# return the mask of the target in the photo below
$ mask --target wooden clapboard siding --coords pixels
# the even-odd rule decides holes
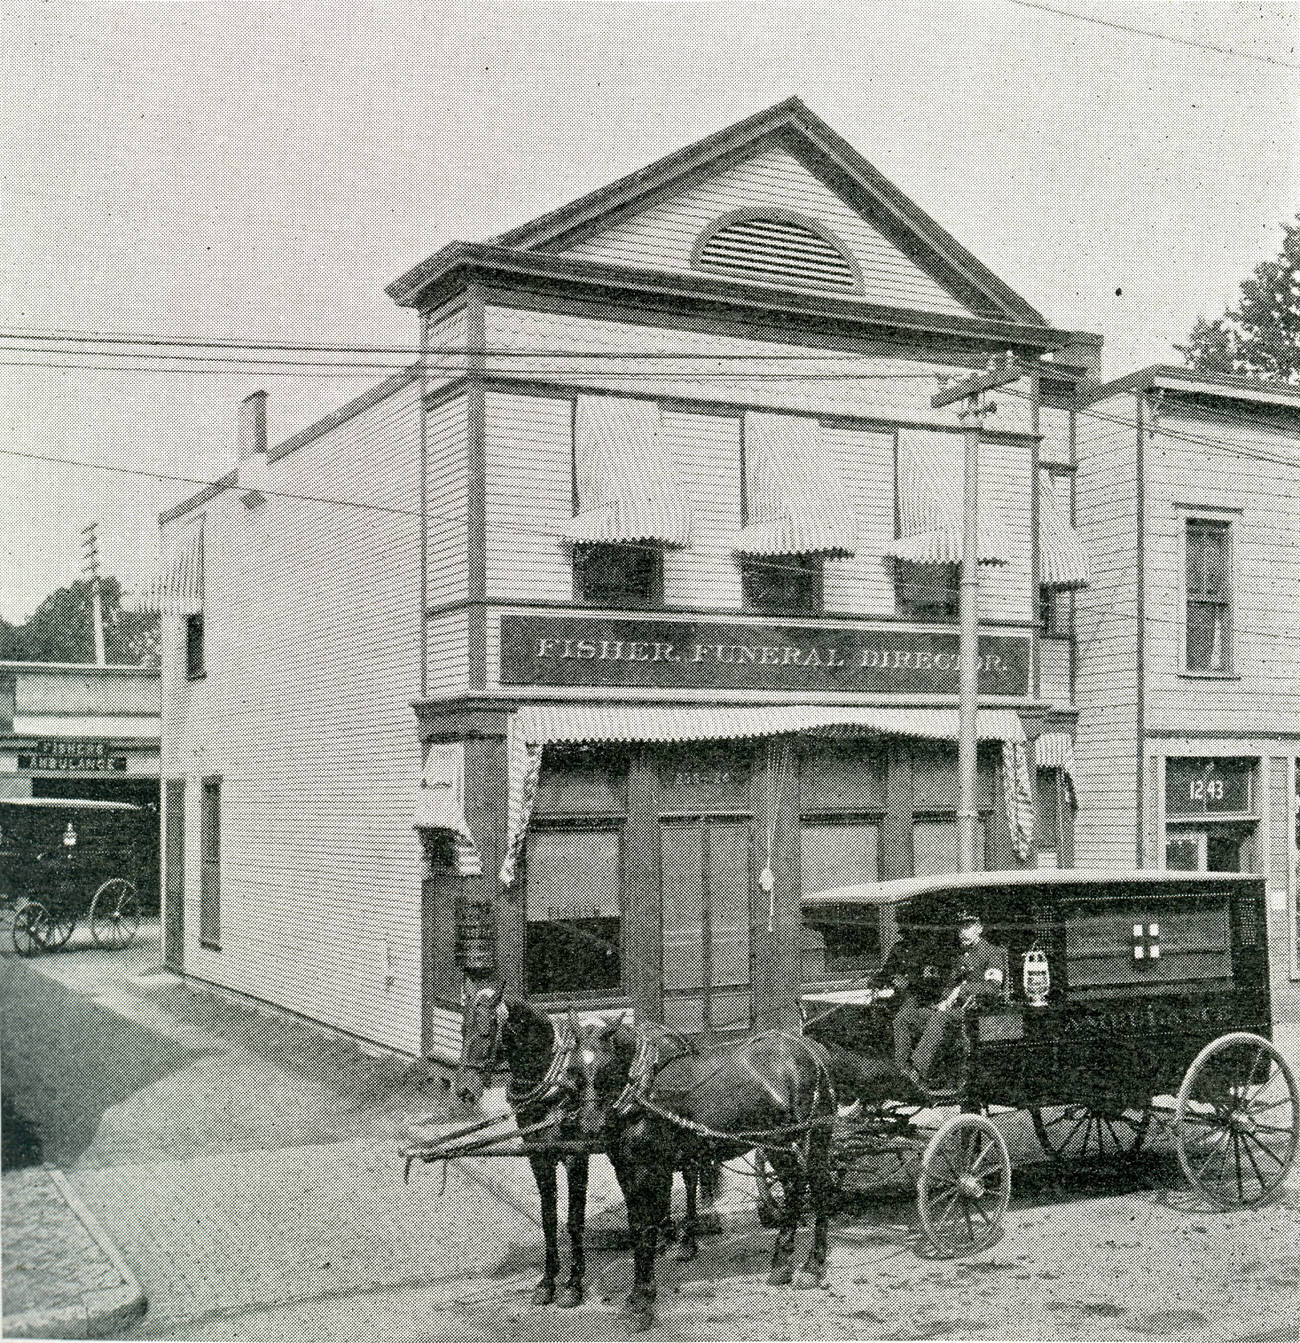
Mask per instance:
[[[1041,440],[1039,448],[1039,460],[1041,464],[1068,465],[1072,464],[1072,455],[1069,431],[1069,412],[1053,407],[1043,407],[1040,412],[1040,426]]]
[[[1012,543],[1009,564],[980,567],[980,619],[1031,621],[1035,607],[1031,585],[1032,538],[1030,501],[1033,488],[1032,451],[1028,442],[985,441],[980,448],[979,507],[1002,519]],[[952,448],[954,473],[950,478],[959,501],[963,477],[963,451],[961,439],[954,435]]]
[[[1070,640],[1055,638],[1040,638],[1039,643],[1040,697],[1058,707],[1067,707],[1072,703],[1070,679]]]
[[[1074,832],[1075,867],[1133,866],[1137,849],[1138,673],[1137,588],[1138,577],[1137,430],[1081,415],[1077,433],[1076,504],[1080,536],[1092,567],[1092,585],[1076,597],[1077,672],[1075,690],[1079,713],[1075,740],[1077,813]]]
[[[828,611],[867,615],[892,615],[895,609],[892,561],[884,557],[885,547],[895,538],[894,479],[894,434],[828,424],[822,426],[822,438],[838,467],[857,516],[859,547],[854,556],[824,562],[824,605]]]
[[[778,210],[810,218],[834,234],[852,256],[863,276],[863,297],[868,301],[935,312],[966,313],[970,311],[786,150],[773,145],[618,222],[591,237],[563,249],[574,256],[675,272],[690,271],[693,248],[703,231],[720,218],[737,210]]]
[[[428,604],[434,608],[468,597],[468,428],[466,399],[462,394],[428,410],[426,426],[428,542]]]
[[[488,391],[486,398],[486,577],[488,598],[568,601],[573,597],[570,549],[561,542],[559,532],[573,516],[572,430],[572,399]]]
[[[1300,433],[1232,423],[1189,412],[1166,400],[1146,454],[1147,674],[1147,723],[1149,730],[1195,725],[1194,732],[1254,735],[1300,724],[1300,635],[1300,468],[1238,455],[1232,448],[1214,446],[1218,439],[1267,456],[1300,460]],[[1183,600],[1185,519],[1198,508],[1228,511],[1210,514],[1232,521],[1233,585],[1232,679],[1195,678],[1181,674],[1185,634]],[[1182,441],[1180,434],[1193,435],[1195,442]]]
[[[466,688],[469,684],[468,671],[469,623],[467,610],[463,608],[430,617],[427,640],[428,676],[428,691],[431,696]]]
[[[169,768],[195,780],[186,790],[186,967],[198,977],[272,1002],[380,1044],[415,1054],[419,1050],[421,1006],[420,854],[411,819],[420,755],[409,704],[419,694],[419,387],[411,382],[271,463],[271,488],[406,510],[392,513],[270,496],[250,510],[232,490],[210,499],[204,508],[206,677],[186,683],[180,621],[168,621],[164,686]],[[221,951],[198,946],[199,777],[222,777]]]
[[[668,409],[663,413],[662,428],[665,445],[674,453],[681,470],[681,485],[693,509],[692,547],[666,552],[664,558],[664,593],[667,604],[739,609],[741,604],[740,569],[732,551],[742,524],[741,447],[742,419],[739,414],[712,414]]]
[[[571,314],[557,314],[492,304],[486,310],[486,341],[490,349],[551,349],[631,354],[648,352],[683,355],[683,362],[597,359],[567,359],[537,374],[549,381],[670,399],[952,427],[959,426],[957,406],[935,411],[929,404],[939,376],[965,377],[970,369],[913,358],[867,355],[849,359],[832,347],[764,340]],[[1030,433],[1033,424],[1029,398],[1009,392],[997,397],[998,410],[989,427],[1012,433]],[[488,360],[490,373],[520,377],[520,361]],[[770,359],[774,355],[797,356],[796,373],[788,380],[773,375],[783,367]],[[749,366],[731,357],[724,363],[707,363],[712,357],[764,355]],[[808,362],[822,352],[828,360]],[[689,375],[703,368],[697,380]]]

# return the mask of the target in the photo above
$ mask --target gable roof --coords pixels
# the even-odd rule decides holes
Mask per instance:
[[[978,315],[1026,325],[1046,326],[1045,319],[880,173],[797,98],[791,98],[681,149],[650,165],[491,240],[495,248],[553,252],[589,236],[633,212],[772,144],[780,145],[865,217],[874,227]],[[386,290],[398,303],[412,305],[447,251],[443,251],[393,282]]]

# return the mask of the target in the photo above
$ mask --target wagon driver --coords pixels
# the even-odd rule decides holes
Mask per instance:
[[[895,1035],[901,1062],[905,1042],[915,1041],[906,1072],[913,1082],[923,1087],[928,1085],[935,1060],[949,1040],[959,1032],[962,1012],[976,1001],[1001,998],[1005,991],[1008,961],[1006,949],[985,940],[981,915],[970,910],[962,910],[957,919],[961,952],[943,997],[932,1008],[913,1002],[895,1018]]]

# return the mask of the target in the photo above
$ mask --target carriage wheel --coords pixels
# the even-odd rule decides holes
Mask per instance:
[[[44,949],[55,950],[68,943],[76,926],[76,916],[52,910],[47,913],[46,925],[43,931],[44,939]]]
[[[1006,1143],[997,1127],[982,1115],[960,1114],[949,1119],[932,1138],[922,1158],[918,1203],[922,1226],[932,1246],[945,1258],[983,1251],[997,1239],[1010,1196],[1011,1168]]]
[[[1280,1187],[1295,1157],[1300,1129],[1300,1098],[1291,1068],[1270,1041],[1243,1031],[1226,1035],[1206,1046],[1190,1066],[1177,1098],[1175,1136],[1181,1168],[1194,1188],[1217,1207],[1230,1208],[1264,1202]]]
[[[1142,1147],[1150,1126],[1151,1115],[1147,1110],[1100,1108],[1083,1105],[1073,1105],[1057,1110],[1036,1108],[1031,1111],[1033,1126],[1044,1153],[1054,1162],[1089,1159],[1132,1160]]]
[[[110,948],[122,948],[134,941],[140,918],[139,905],[134,886],[123,878],[115,878],[105,882],[97,891],[91,904],[90,923],[92,938],[97,945]]]
[[[20,907],[14,917],[11,932],[14,947],[18,954],[25,957],[32,957],[45,947],[45,936],[48,929],[48,915],[44,906],[37,902],[27,902]]]

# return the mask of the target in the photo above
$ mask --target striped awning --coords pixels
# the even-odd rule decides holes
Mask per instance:
[[[858,545],[856,513],[836,462],[823,443],[819,421],[811,417],[748,410],[744,418],[747,521],[735,541],[735,554],[757,558],[802,555],[851,556]]]
[[[508,744],[507,848],[499,879],[506,885],[512,884],[535,799],[544,749],[560,744],[657,742],[676,743],[716,740],[760,739],[797,733],[839,737],[874,735],[957,741],[959,716],[956,708],[909,708],[806,705],[734,706],[623,705],[622,704],[525,705],[510,720]],[[977,714],[977,734],[981,741],[999,741],[1012,749],[1011,760],[1023,762],[1027,743],[1018,713],[1008,709],[986,709]],[[1020,790],[1008,789],[1009,800]]]
[[[898,445],[898,499],[900,535],[885,551],[894,558],[918,564],[960,564],[963,551],[963,469],[960,438],[952,433],[920,430],[900,430]],[[1010,562],[1014,550],[1009,532],[989,500],[981,498],[978,523],[978,562],[982,564],[1005,564]]]
[[[132,605],[138,610],[170,615],[191,615],[202,612],[204,589],[203,532],[201,523],[187,529],[167,546],[159,574],[153,582],[135,595]]]
[[[1067,478],[1044,472],[1040,474],[1039,508],[1040,582],[1042,586],[1064,589],[1076,589],[1090,586],[1090,571],[1084,551],[1077,533],[1070,522],[1068,496],[1064,492]]]
[[[1075,767],[1072,734],[1061,732],[1047,732],[1040,735],[1035,742],[1035,759],[1038,768],[1053,768],[1060,769],[1073,778]]]
[[[657,544],[673,547],[690,546],[692,517],[677,463],[661,436],[661,409],[656,401],[612,396],[582,395],[577,398],[574,428],[575,472],[577,513],[562,531],[563,539],[572,544]]]
[[[452,836],[457,873],[464,876],[477,875],[482,871],[481,861],[465,815],[465,770],[463,743],[435,743],[428,746],[412,824],[416,830],[442,832]]]

